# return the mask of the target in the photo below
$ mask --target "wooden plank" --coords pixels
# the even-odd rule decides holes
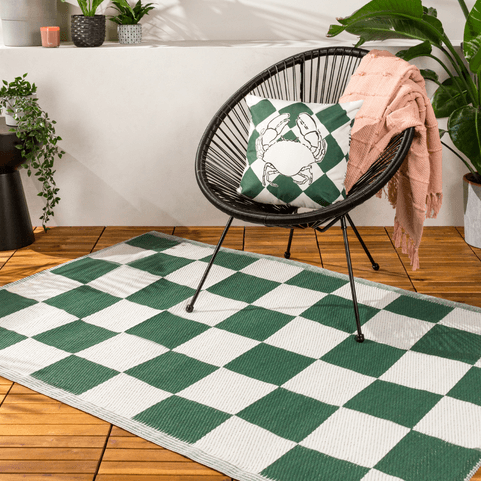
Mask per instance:
[[[186,457],[168,450],[160,448],[158,449],[138,449],[134,448],[126,449],[122,448],[120,449],[112,448],[108,445],[101,462],[113,461],[124,462],[183,462],[190,461]]]
[[[150,475],[140,475],[136,474],[130,475],[120,475],[116,474],[114,475],[99,475],[94,479],[97,481],[232,481],[231,478],[221,474],[205,475],[174,475],[170,474],[164,475],[160,474]]]
[[[205,243],[212,245],[217,245],[224,229],[224,227],[175,227],[174,235],[183,238]],[[222,245],[224,247],[233,249],[242,250],[244,241],[244,228],[235,226],[230,228]]]
[[[3,447],[0,450],[0,460],[47,460],[60,460],[64,461],[83,460],[87,461],[92,460],[98,460],[102,453],[102,449],[86,448],[70,448],[38,447],[26,449],[10,447],[11,448]]]
[[[249,226],[245,228],[245,243],[244,250],[261,254],[284,258],[288,242],[290,229],[269,227],[254,227]],[[294,233],[291,249],[291,260],[321,266],[321,260],[314,231],[311,229],[302,230],[297,228]]]
[[[28,436],[12,435],[10,436],[0,435],[0,448],[2,449],[7,447],[16,448],[34,448],[38,447],[51,448],[102,448],[105,444],[105,436],[75,436],[71,435],[57,436],[38,436],[40,435]]]
[[[33,473],[38,474],[43,473],[47,474],[58,473],[64,474],[69,473],[75,474],[88,473],[95,473],[97,466],[97,461],[88,461],[82,460],[76,461],[46,461],[48,460],[34,461],[8,460],[0,460],[0,473],[4,474],[13,473]]]
[[[46,476],[45,474],[27,473],[18,474],[10,473],[1,473],[1,481],[45,481]],[[48,474],[48,481],[93,481],[93,474]]]
[[[53,227],[45,233],[43,230],[35,231],[35,242],[31,245],[17,251],[14,256],[15,257],[22,252],[43,253],[41,252],[57,255],[68,253],[71,255],[73,253],[81,255],[88,254],[93,246],[98,240],[104,229],[102,226],[90,226],[86,227]]]
[[[58,402],[34,403],[6,403],[0,407],[0,414],[14,413],[19,414],[21,413],[26,414],[32,413],[39,414],[37,413],[48,414],[46,413],[55,414],[68,414],[72,415],[79,414],[85,415],[85,413],[75,408],[57,401]]]
[[[135,435],[131,433],[116,426],[112,426],[112,430],[110,434],[110,436],[111,436],[120,437],[118,436],[125,437],[135,437]]]
[[[76,425],[69,424],[53,425],[55,424],[45,425],[36,424],[32,425],[6,425],[2,426],[1,431],[2,436],[76,436],[105,436],[109,433],[110,427],[107,423],[103,424]]]
[[[109,437],[107,445],[107,449],[157,449],[161,450],[166,449],[151,442],[141,438],[133,435],[127,436],[115,436],[112,434],[115,430],[120,428],[113,426],[111,435]]]
[[[360,243],[351,228],[348,227],[348,239],[354,276],[365,279],[413,291],[413,286],[399,257],[393,248],[391,240],[383,227],[359,227],[358,231],[375,261],[381,268],[377,271],[373,270],[372,266]],[[348,275],[347,263],[341,227],[333,227],[324,233],[316,233],[323,263],[326,269]]]
[[[481,260],[481,248],[479,248],[469,245],[469,246],[478,258]],[[456,229],[463,238],[464,239],[465,237],[464,233],[465,235],[464,227],[456,227]]]
[[[19,384],[15,383],[12,388],[10,392],[10,395],[39,395],[36,392],[26,387]],[[42,396],[47,400],[51,399],[46,396]]]
[[[416,290],[422,293],[458,302],[462,302],[481,307],[481,266],[480,260],[473,251],[466,243],[456,228],[447,226],[448,227],[425,227],[419,251],[420,267],[416,272],[412,270],[408,256],[402,253],[401,248],[397,248],[398,255],[403,263]],[[393,229],[388,227],[387,231],[392,239]]]
[[[9,391],[13,383],[8,384],[10,385],[6,384],[1,384],[0,387],[0,395],[6,395]]]
[[[32,425],[36,424],[43,425],[51,425],[49,424],[60,425],[64,424],[71,425],[101,425],[106,423],[106,422],[86,413],[69,413],[65,414],[55,413],[40,413],[36,412],[32,413],[8,413],[4,414],[0,408],[0,425],[4,426],[9,425]]]
[[[50,404],[57,404],[61,401],[57,401],[42,394],[38,394],[32,391],[28,393],[24,393],[12,392],[17,385],[15,384],[12,389],[5,401],[4,405],[9,404],[20,404],[24,403],[29,404],[33,403]]]
[[[105,474],[118,475],[125,474],[158,475],[178,475],[201,476],[219,474],[214,470],[191,461],[177,462],[144,462],[134,461],[130,462],[106,461],[102,461],[98,471],[99,475]],[[1,472],[1,463],[0,470]]]
[[[8,260],[12,257],[15,252],[15,250],[10,250],[6,251],[0,251],[0,271],[2,268]]]

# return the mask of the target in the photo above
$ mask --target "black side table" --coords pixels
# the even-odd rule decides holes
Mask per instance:
[[[0,251],[17,249],[32,244],[35,240],[31,221],[20,174],[17,168],[24,162],[19,149],[14,147],[20,143],[15,133],[9,131],[12,127],[6,126],[4,117],[0,117]]]

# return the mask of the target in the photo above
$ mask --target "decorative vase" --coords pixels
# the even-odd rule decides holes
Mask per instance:
[[[473,174],[469,173],[463,176],[464,208],[464,219],[465,241],[470,245],[474,247],[481,248],[481,183],[476,180]]]
[[[142,24],[135,24],[133,25],[117,25],[117,30],[119,42],[121,44],[136,44],[141,43],[142,39]]]
[[[41,46],[40,26],[57,25],[57,0],[0,0],[0,15],[2,22],[3,39],[6,46]]]
[[[84,16],[85,15],[71,15],[71,34],[74,45],[78,47],[97,47],[102,45],[105,39],[106,25],[106,19],[105,15]]]

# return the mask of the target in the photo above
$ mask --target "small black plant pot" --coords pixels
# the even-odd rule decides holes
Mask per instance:
[[[106,20],[105,15],[83,16],[85,15],[71,15],[71,34],[74,45],[78,47],[97,47],[102,45],[105,39],[106,25]]]

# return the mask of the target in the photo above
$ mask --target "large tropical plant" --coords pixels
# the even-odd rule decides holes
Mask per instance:
[[[470,12],[464,0],[457,0],[466,19],[463,43],[463,54],[460,54],[447,36],[434,8],[422,6],[422,0],[372,0],[348,17],[336,19],[340,25],[330,25],[327,37],[333,37],[345,31],[359,37],[356,47],[368,41],[380,41],[388,39],[413,39],[422,42],[408,49],[400,51],[396,55],[408,61],[418,57],[428,57],[438,62],[448,75],[447,79],[441,82],[435,72],[428,69],[420,70],[425,79],[435,82],[438,86],[432,101],[435,114],[439,118],[448,117],[447,130],[440,129],[441,136],[448,132],[453,144],[465,157],[456,152],[443,142],[446,147],[451,150],[461,159],[477,181],[481,183],[481,93],[479,82],[481,75],[481,0],[476,1]],[[433,53],[433,47],[442,51],[447,60],[446,64]]]

